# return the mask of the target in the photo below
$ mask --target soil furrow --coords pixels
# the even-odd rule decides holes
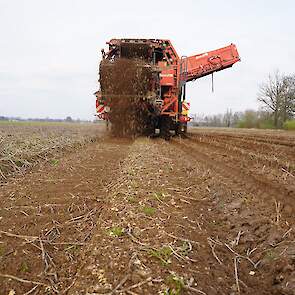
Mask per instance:
[[[88,243],[101,212],[105,205],[104,193],[105,187],[112,179],[116,178],[116,172],[120,165],[120,161],[127,155],[130,142],[123,140],[118,140],[102,138],[98,143],[94,143],[82,150],[61,158],[57,165],[44,164],[22,178],[17,178],[1,189],[1,218],[0,222],[1,248],[1,260],[0,273],[11,274],[24,279],[40,281],[49,286],[49,292],[60,291],[67,288],[71,283],[79,264],[79,254],[84,245]],[[14,290],[18,294],[22,294],[34,287],[34,284],[23,284],[14,280],[5,279],[0,277],[1,294],[8,294],[9,290]],[[38,287],[40,294],[44,294],[42,287]],[[23,235],[34,238],[22,238]]]
[[[173,142],[176,146],[192,156],[195,162],[200,161],[212,170],[229,180],[234,184],[236,184],[250,192],[255,193],[267,200],[271,199],[283,202],[286,206],[288,213],[291,217],[294,212],[294,202],[295,194],[294,190],[291,186],[287,186],[281,183],[277,183],[277,181],[272,181],[261,175],[257,175],[250,169],[244,166],[239,165],[240,160],[238,157],[232,160],[227,157],[219,159],[214,152],[214,148],[210,147],[204,151],[197,142],[193,144],[190,140],[186,141],[186,140],[179,141],[175,140]]]

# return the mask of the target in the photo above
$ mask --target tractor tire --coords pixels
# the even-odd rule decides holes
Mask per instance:
[[[178,123],[175,128],[175,134],[178,136],[185,136],[187,132],[187,124],[184,124]]]
[[[171,118],[168,116],[162,116],[160,126],[160,135],[162,138],[166,140],[170,140],[171,135],[170,133],[171,123]]]
[[[144,135],[148,137],[153,137],[155,136],[155,132],[156,128],[155,119],[151,116],[146,118],[145,123],[143,130],[143,135]]]

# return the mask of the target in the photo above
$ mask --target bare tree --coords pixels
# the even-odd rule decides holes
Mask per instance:
[[[295,75],[291,76],[285,76],[284,79],[284,87],[285,91],[284,96],[282,100],[282,104],[281,108],[282,118],[283,122],[284,122],[289,119],[293,119],[295,116]]]
[[[295,75],[291,76],[281,75],[279,71],[275,71],[273,75],[269,75],[268,81],[260,85],[258,97],[258,101],[262,102],[266,111],[273,113],[274,125],[276,128],[281,127],[285,121],[294,117],[295,111]]]
[[[266,110],[272,113],[273,113],[274,119],[274,125],[277,129],[279,126],[279,115],[283,97],[284,96],[285,88],[284,77],[280,74],[278,70],[272,75],[269,75],[268,80],[267,82],[261,84],[259,89],[258,100],[259,101],[263,103]]]
[[[223,118],[224,124],[227,128],[228,127],[232,126],[233,116],[232,110],[231,109],[227,109],[226,113],[225,113]]]

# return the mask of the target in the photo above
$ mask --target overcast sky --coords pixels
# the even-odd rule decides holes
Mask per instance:
[[[105,42],[112,38],[163,38],[171,40],[179,55],[191,55],[218,48],[233,43],[237,45],[242,61],[231,68],[215,74],[215,92],[211,93],[210,76],[188,84],[188,96],[192,108],[191,113],[218,113],[230,108],[235,111],[258,107],[256,97],[259,83],[267,78],[268,73],[278,69],[283,73],[295,73],[295,27],[294,23],[295,1],[291,0],[244,0],[202,0],[161,1],[157,0],[115,0],[111,1],[83,0],[0,0],[0,115],[30,117],[44,117],[63,118],[69,115],[74,118],[93,119],[95,100],[93,92],[98,89],[98,65],[101,57],[100,48],[105,47]]]

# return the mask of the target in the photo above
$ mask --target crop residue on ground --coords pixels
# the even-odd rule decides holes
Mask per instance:
[[[84,145],[82,149],[65,153],[48,161],[44,160],[23,175],[9,175],[0,185],[0,284],[3,295],[12,291],[18,294],[33,293],[96,294],[208,294],[288,295],[294,293],[294,233],[294,199],[295,135],[291,132],[193,128],[186,139],[173,138],[169,143],[160,139],[138,138],[134,140],[110,137],[101,132],[97,141]]]

